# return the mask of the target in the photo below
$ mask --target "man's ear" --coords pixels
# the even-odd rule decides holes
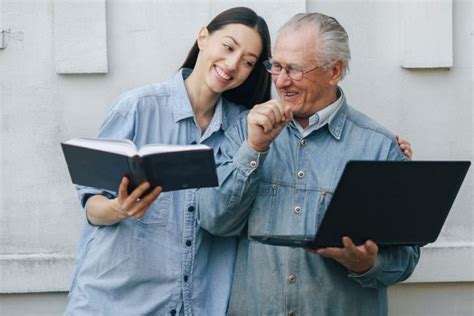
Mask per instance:
[[[329,83],[334,86],[337,86],[339,82],[342,78],[342,74],[344,69],[344,65],[343,61],[339,60],[330,68],[331,78],[329,82]]]
[[[206,27],[202,27],[204,28],[201,28],[200,32],[199,32],[197,41],[199,49],[203,49],[202,48],[205,44],[206,41],[209,34],[208,29]]]

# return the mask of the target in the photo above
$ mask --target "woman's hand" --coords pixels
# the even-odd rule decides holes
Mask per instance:
[[[114,211],[117,217],[121,220],[125,219],[131,216],[138,218],[142,218],[152,203],[157,199],[163,189],[159,186],[142,198],[139,198],[150,188],[150,182],[145,182],[141,184],[129,195],[127,190],[129,183],[128,177],[124,177],[121,182],[118,192],[118,196],[115,200]]]
[[[129,195],[127,192],[129,182],[128,178],[124,177],[120,184],[117,198],[111,200],[101,195],[95,195],[90,198],[89,199],[86,205],[87,217],[90,223],[96,225],[113,225],[131,216],[138,218],[142,218],[150,206],[158,197],[162,191],[162,188],[158,186],[142,198],[139,198],[149,189],[150,185],[147,181],[141,184]]]

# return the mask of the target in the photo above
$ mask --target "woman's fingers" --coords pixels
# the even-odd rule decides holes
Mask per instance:
[[[135,202],[139,201],[145,192],[145,191],[149,189],[150,185],[150,183],[146,181],[146,182],[141,183],[129,196],[127,200],[129,200]]]
[[[142,198],[132,199],[136,196],[135,191],[141,192],[140,197],[149,187],[149,183],[148,186],[144,186],[145,189],[142,192],[140,186],[130,195],[130,201],[131,205],[127,213],[131,216],[139,218],[143,217],[150,206],[158,197],[162,191],[162,187],[159,186],[153,189],[152,191]]]
[[[126,199],[128,195],[127,189],[128,187],[129,181],[127,177],[123,177],[121,182],[119,186],[118,195],[119,195],[119,199]]]
[[[142,203],[142,205],[148,206],[152,204],[158,197],[161,193],[162,192],[162,188],[163,187],[159,186],[155,188],[142,199],[141,199],[140,203]]]

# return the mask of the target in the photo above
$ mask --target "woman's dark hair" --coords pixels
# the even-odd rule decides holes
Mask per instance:
[[[267,25],[264,19],[259,16],[251,9],[244,7],[235,7],[222,12],[213,19],[207,26],[209,34],[220,29],[229,24],[242,24],[254,29],[259,33],[262,43],[262,51],[258,60],[254,68],[248,78],[239,86],[233,89],[224,92],[223,97],[232,102],[243,105],[249,109],[256,104],[262,103],[270,99],[271,83],[271,79],[270,75],[265,69],[263,62],[271,57],[271,46],[270,37]],[[199,48],[196,40],[181,68],[194,68],[199,52]]]

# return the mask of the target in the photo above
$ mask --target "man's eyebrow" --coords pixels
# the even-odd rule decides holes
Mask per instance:
[[[235,45],[240,46],[239,42],[233,37],[229,35],[225,36],[224,37],[224,38],[228,38],[232,40],[235,44]],[[250,55],[256,58],[257,60],[258,58],[258,56],[254,54],[249,52],[248,55]]]
[[[290,63],[286,64],[286,67],[295,68],[295,67],[300,68],[301,66],[295,63]],[[283,65],[280,61],[274,60],[273,61],[274,64]]]

